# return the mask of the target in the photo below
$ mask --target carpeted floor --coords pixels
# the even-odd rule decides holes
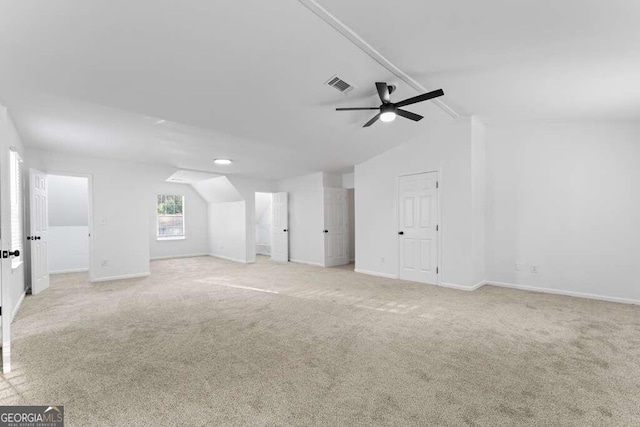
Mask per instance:
[[[640,425],[640,307],[485,286],[473,293],[361,275],[346,268],[325,269],[297,264],[280,265],[261,258],[255,265],[242,265],[207,257],[152,262],[150,278],[93,284],[80,274],[54,276],[51,289],[25,300],[13,325],[13,372],[0,382],[0,404],[64,404],[68,426],[111,425],[484,425]]]

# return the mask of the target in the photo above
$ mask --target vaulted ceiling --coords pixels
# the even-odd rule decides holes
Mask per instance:
[[[171,165],[183,169],[242,174],[275,179],[321,170],[339,172],[422,133],[426,127],[453,119],[430,101],[409,109],[426,117],[418,124],[403,119],[362,129],[372,112],[334,112],[336,106],[379,105],[373,82],[384,81],[397,84],[396,100],[419,93],[304,6],[308,1],[285,0],[276,2],[249,0],[223,3],[207,1],[140,0],[133,2],[59,0],[47,2],[0,0],[0,99],[7,105],[27,145],[50,150]],[[500,120],[640,120],[640,60],[634,50],[640,43],[637,21],[640,3],[625,1],[541,1],[528,3],[492,0],[439,2],[412,0],[399,2],[318,0],[321,5],[427,90],[444,88],[444,101],[460,114],[477,114],[488,122]],[[336,74],[357,87],[346,96],[323,83]],[[212,164],[213,157],[233,157],[234,165],[224,168]]]

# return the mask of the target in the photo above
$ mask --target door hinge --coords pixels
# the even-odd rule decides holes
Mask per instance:
[[[436,231],[439,231],[439,225],[436,225]]]
[[[439,181],[436,181],[436,187],[438,190],[439,186]]]
[[[436,267],[436,274],[439,274],[439,269],[440,268]]]
[[[0,317],[2,314],[2,308],[0,305]]]

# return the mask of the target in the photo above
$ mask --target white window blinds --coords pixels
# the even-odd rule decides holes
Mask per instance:
[[[20,250],[20,256],[12,257],[12,268],[16,267],[22,262],[23,254],[23,235],[23,214],[22,175],[22,159],[16,151],[10,150],[10,186],[11,208],[11,251]]]

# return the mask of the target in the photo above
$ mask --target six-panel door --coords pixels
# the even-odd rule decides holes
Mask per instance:
[[[404,280],[408,280],[425,283],[437,284],[437,218],[438,214],[437,181],[437,172],[431,172],[399,177],[399,187],[398,198],[399,216],[398,220],[399,226],[398,234],[399,240],[399,277]]]

